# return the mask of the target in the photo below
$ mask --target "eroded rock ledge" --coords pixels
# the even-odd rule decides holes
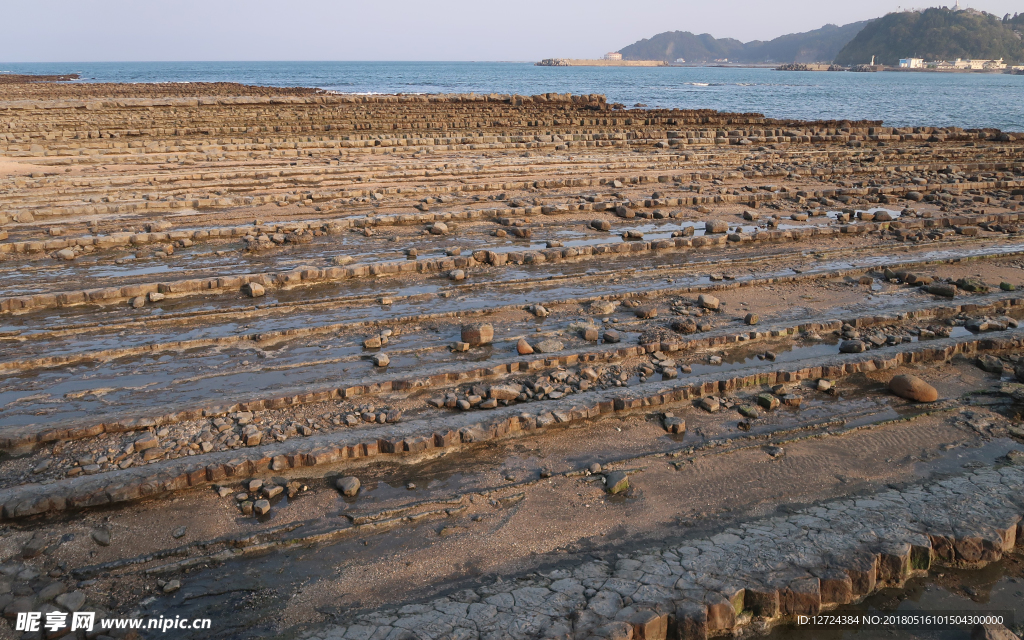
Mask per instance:
[[[938,566],[980,567],[997,560],[1019,543],[1024,505],[1024,466],[1006,466],[900,490],[889,490],[867,498],[837,500],[781,516],[751,521],[714,535],[627,554],[460,591],[444,598],[354,616],[343,625],[325,627],[306,636],[307,640],[437,638],[531,638],[702,639],[748,629],[762,629],[800,614],[809,615],[860,599],[880,588],[899,585]]]

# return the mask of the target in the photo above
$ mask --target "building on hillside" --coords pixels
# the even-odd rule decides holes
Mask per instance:
[[[981,59],[958,59],[951,61],[939,61],[927,63],[928,66],[940,70],[1005,70],[1007,66],[1002,59],[993,60]]]
[[[908,68],[913,69],[924,68],[924,60],[919,58],[907,58],[899,60],[899,68]]]
[[[623,58],[622,54],[617,52],[609,52],[604,55],[604,60],[616,60],[614,61],[622,60]]]

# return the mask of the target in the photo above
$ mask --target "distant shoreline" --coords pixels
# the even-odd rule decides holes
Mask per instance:
[[[535,66],[548,67],[578,67],[582,66],[595,67],[658,67],[669,66],[669,63],[655,60],[629,60],[581,59],[549,58],[536,63]]]
[[[670,63],[662,61],[625,61],[574,59],[547,59],[533,64],[535,66],[558,67],[624,67],[647,68],[704,68],[767,69],[806,72],[825,72],[830,71],[824,63],[807,63],[813,68],[801,69],[781,69],[779,63]],[[1010,69],[950,69],[906,68],[877,65],[876,71],[927,73],[989,74],[1024,75],[1024,73]],[[830,69],[834,72],[855,70],[853,66],[839,69]],[[814,68],[815,64],[824,68]]]
[[[80,79],[79,73],[75,73],[59,75],[12,74],[0,73],[0,84],[15,84],[45,82],[65,82]]]

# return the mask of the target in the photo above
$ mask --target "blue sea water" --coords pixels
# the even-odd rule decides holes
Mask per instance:
[[[620,67],[536,67],[532,63],[470,62],[102,62],[98,63],[0,63],[0,72],[47,74],[79,72],[86,82],[147,82],[225,81],[259,85],[316,87],[347,93],[602,93],[611,101],[632,105],[640,102],[650,107],[705,108],[736,112],[758,112],[774,118],[882,120],[890,126],[930,125],[934,126],[993,127],[1011,131],[1024,131],[1024,75],[881,72],[873,73],[831,72],[788,72],[757,68],[685,67],[638,68]]]

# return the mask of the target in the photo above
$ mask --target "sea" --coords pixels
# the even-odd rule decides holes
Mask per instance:
[[[350,94],[513,93],[528,95],[543,93],[604,94],[610,102],[658,108],[707,109],[734,112],[757,112],[773,118],[879,120],[890,126],[951,126],[1024,131],[1024,75],[909,72],[801,72],[739,67],[539,67],[527,62],[148,62],[0,63],[0,73],[47,74],[80,73],[82,82],[152,83],[157,82],[229,82],[282,87],[314,87]]]

